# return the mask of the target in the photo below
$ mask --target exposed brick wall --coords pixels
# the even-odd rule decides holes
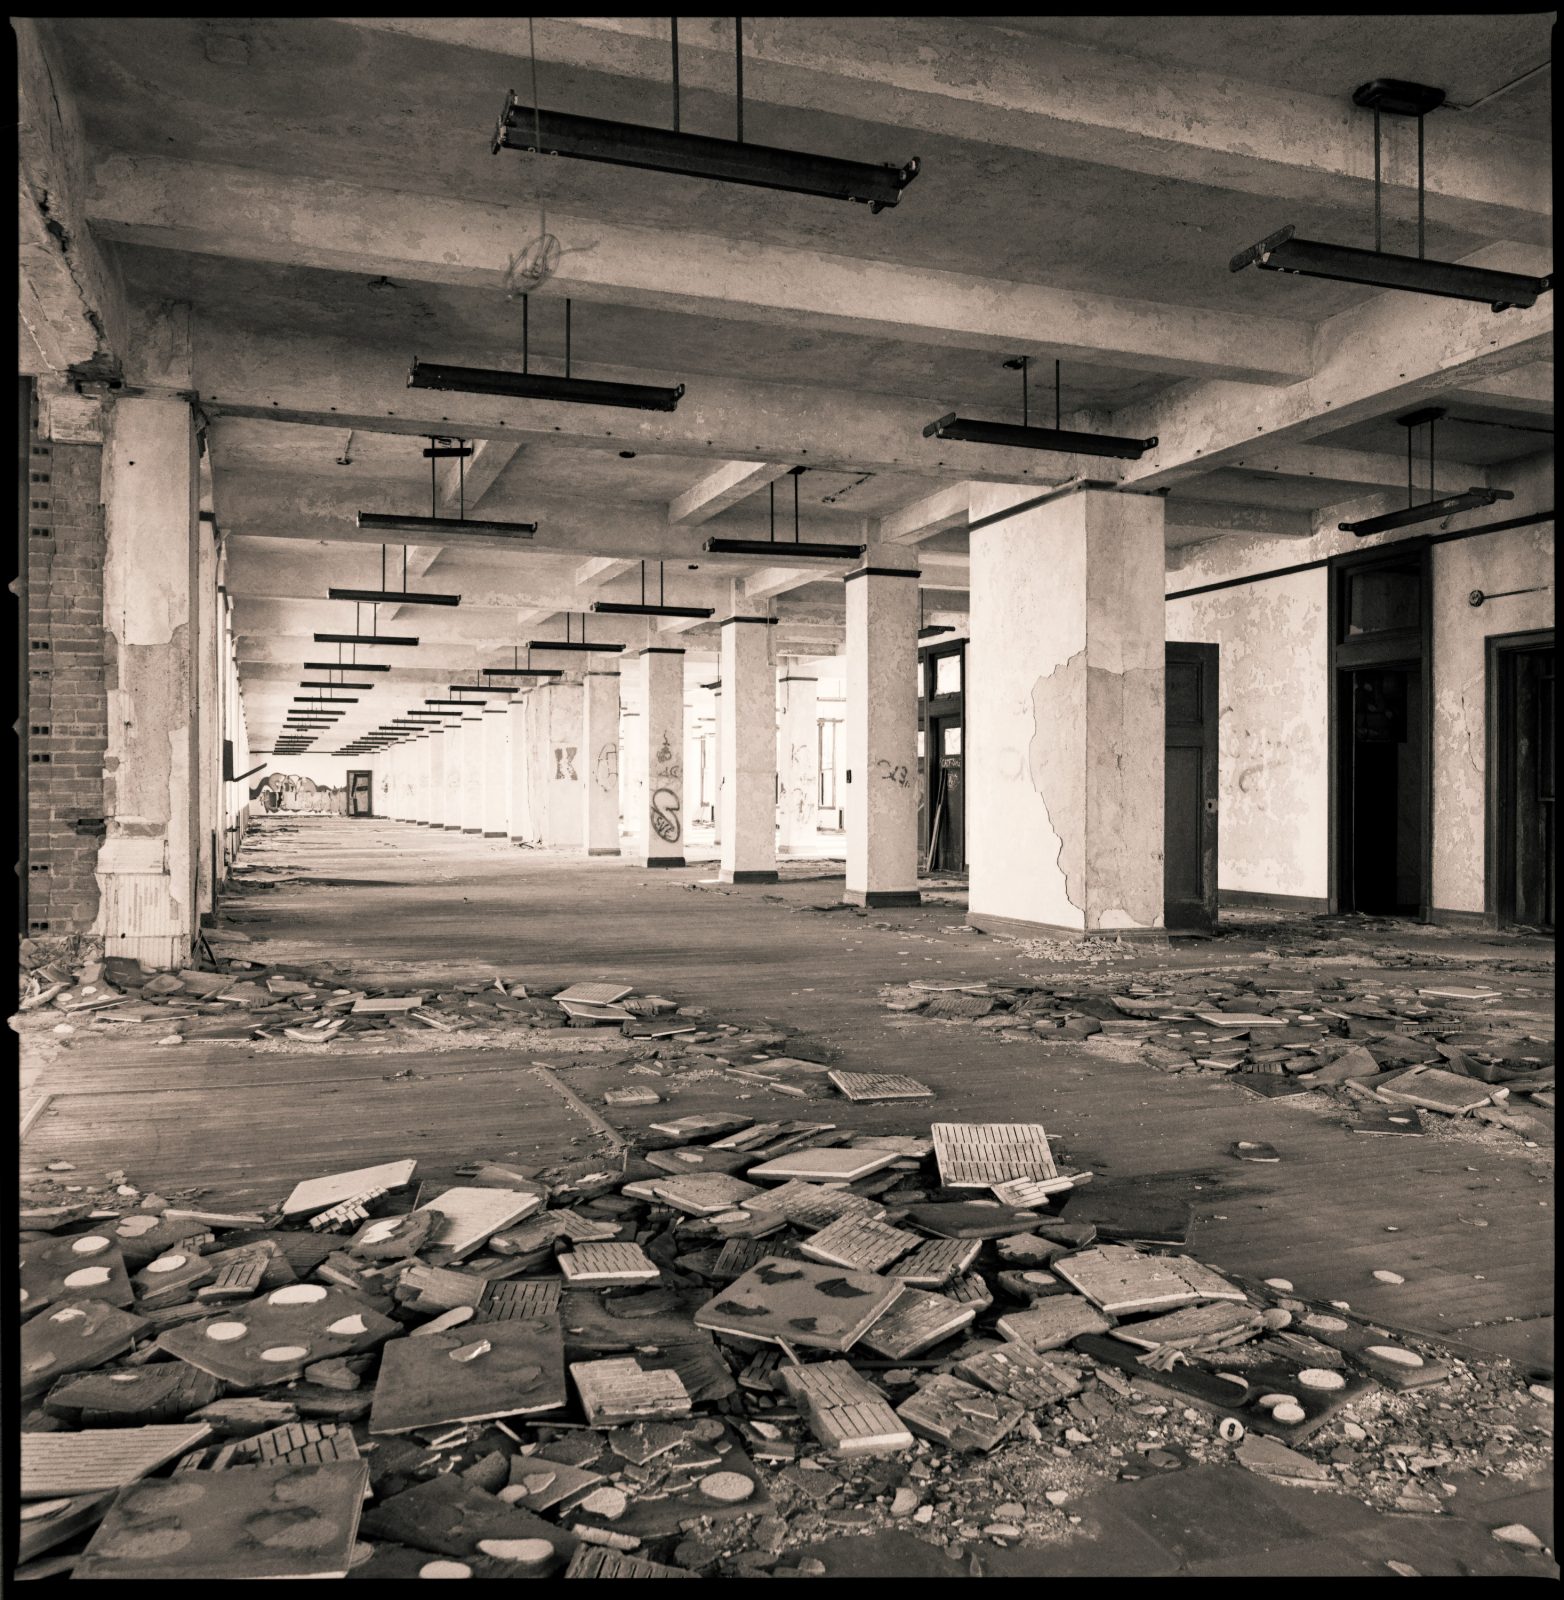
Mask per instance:
[[[87,931],[97,915],[99,898],[95,869],[104,813],[103,769],[107,717],[103,633],[104,511],[100,501],[101,445],[52,443],[37,436],[35,415],[29,442],[28,591],[28,852],[27,919],[29,931],[50,936]]]

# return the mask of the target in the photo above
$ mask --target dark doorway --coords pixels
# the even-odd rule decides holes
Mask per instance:
[[[1555,923],[1554,741],[1554,636],[1552,632],[1505,636],[1488,640],[1488,670],[1490,731],[1491,903],[1498,924],[1554,929]]]
[[[1427,919],[1431,893],[1430,685],[1428,679],[1429,586],[1426,549],[1341,560],[1332,574],[1332,746],[1333,910]]]
[[[925,872],[965,874],[964,705],[964,640],[921,650],[919,663],[922,723],[920,734],[921,803],[920,808],[920,843]]]
[[[1164,925],[1169,930],[1213,932],[1217,918],[1218,784],[1219,645],[1169,642],[1166,646],[1166,722],[1164,848]]]
[[[372,772],[362,770],[350,770],[347,774],[347,815],[351,817],[367,817],[372,815]]]

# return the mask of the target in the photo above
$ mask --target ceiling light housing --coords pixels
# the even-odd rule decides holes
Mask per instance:
[[[1488,507],[1500,501],[1514,499],[1513,493],[1505,490],[1473,487],[1463,492],[1354,522],[1340,522],[1338,528],[1360,537],[1364,537],[1454,515],[1469,510]]]
[[[415,360],[406,385],[412,388],[495,395],[511,398],[586,404],[665,412],[674,411],[685,391],[684,384],[666,387],[568,377],[551,374],[475,368]]]
[[[653,603],[634,603],[603,601],[594,601],[591,606],[592,612],[603,614],[674,617],[681,618],[708,618],[714,615],[714,607],[684,607]]]
[[[419,642],[418,636],[389,636],[320,632],[313,634],[314,642],[377,646],[415,647]],[[354,664],[354,669],[359,670],[359,664]]]
[[[591,641],[564,641],[543,639],[522,642],[521,648],[529,650],[582,652],[621,653],[626,648],[623,644]],[[487,669],[483,671],[498,671],[503,669]]]
[[[377,664],[357,662],[317,662],[307,661],[302,664],[305,670],[317,670],[332,671],[351,670],[355,672],[388,672],[392,669],[389,664]]]
[[[774,558],[786,564],[792,562],[827,562],[858,559],[864,554],[865,546],[861,544],[745,539],[715,536],[707,539],[703,547],[708,553]]]
[[[922,435],[951,441],[1135,460],[1158,445],[1158,437],[1134,438],[966,419],[951,413],[925,426]]]
[[[299,686],[306,689],[361,690],[372,690],[376,685],[369,683],[361,683],[326,681],[301,680]]]
[[[461,596],[435,593],[380,590],[366,590],[332,587],[328,589],[328,599],[374,604],[394,604],[446,606],[458,606]]]
[[[530,538],[537,530],[537,523],[381,513],[360,511],[357,515],[357,525],[360,529],[382,534],[412,534],[423,540],[432,535],[435,539],[454,533],[489,535],[499,538]]]
[[[570,157],[686,176],[869,204],[872,214],[895,205],[921,168],[916,157],[903,166],[878,165],[627,123],[571,115],[521,104],[512,90],[500,116],[492,148]]]
[[[564,676],[564,669],[527,668],[513,667],[511,668],[485,668],[481,670],[487,675],[532,678],[556,678]]]

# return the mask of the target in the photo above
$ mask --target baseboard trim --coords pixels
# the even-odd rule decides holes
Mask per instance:
[[[483,830],[476,828],[470,828],[464,827],[458,830],[465,834],[476,835],[481,835]]]
[[[735,870],[731,872],[719,871],[719,882],[727,884],[774,883],[778,881],[778,874],[776,870],[755,869],[757,870]]]
[[[682,868],[688,865],[686,859],[682,855],[678,856],[648,857],[642,858],[640,865],[649,868]]]
[[[1263,909],[1300,914],[1325,914],[1329,912],[1329,902],[1326,898],[1234,890],[1218,890],[1218,905],[1236,908]]]
[[[1081,942],[1093,938],[1110,938],[1127,942],[1159,945],[1168,943],[1168,932],[1164,929],[1077,928],[991,914],[968,911],[966,923],[984,933],[1008,935],[1023,938],[1044,938]]]
[[[621,850],[617,847],[590,847],[586,852],[588,856],[609,857],[616,857],[621,855]]]
[[[1485,913],[1432,908],[1429,915],[1429,922],[1436,925],[1464,931],[1481,932],[1497,931],[1498,917]]]
[[[913,907],[921,905],[921,893],[917,890],[890,891],[856,890],[848,889],[843,893],[843,903],[869,908]]]

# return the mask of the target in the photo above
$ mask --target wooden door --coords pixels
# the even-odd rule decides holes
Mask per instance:
[[[372,812],[372,772],[364,770],[349,770],[348,775],[347,812],[349,816],[370,816]]]
[[[929,859],[930,869],[956,873],[965,873],[963,720],[960,714],[930,717],[929,734],[931,753],[931,827],[934,831]]]
[[[1499,922],[1549,930],[1555,926],[1554,737],[1554,651],[1551,645],[1505,648],[1497,653],[1503,675],[1498,704],[1500,874]]]
[[[1217,920],[1219,646],[1213,644],[1171,643],[1166,644],[1165,856],[1165,926],[1170,930],[1213,931]]]

